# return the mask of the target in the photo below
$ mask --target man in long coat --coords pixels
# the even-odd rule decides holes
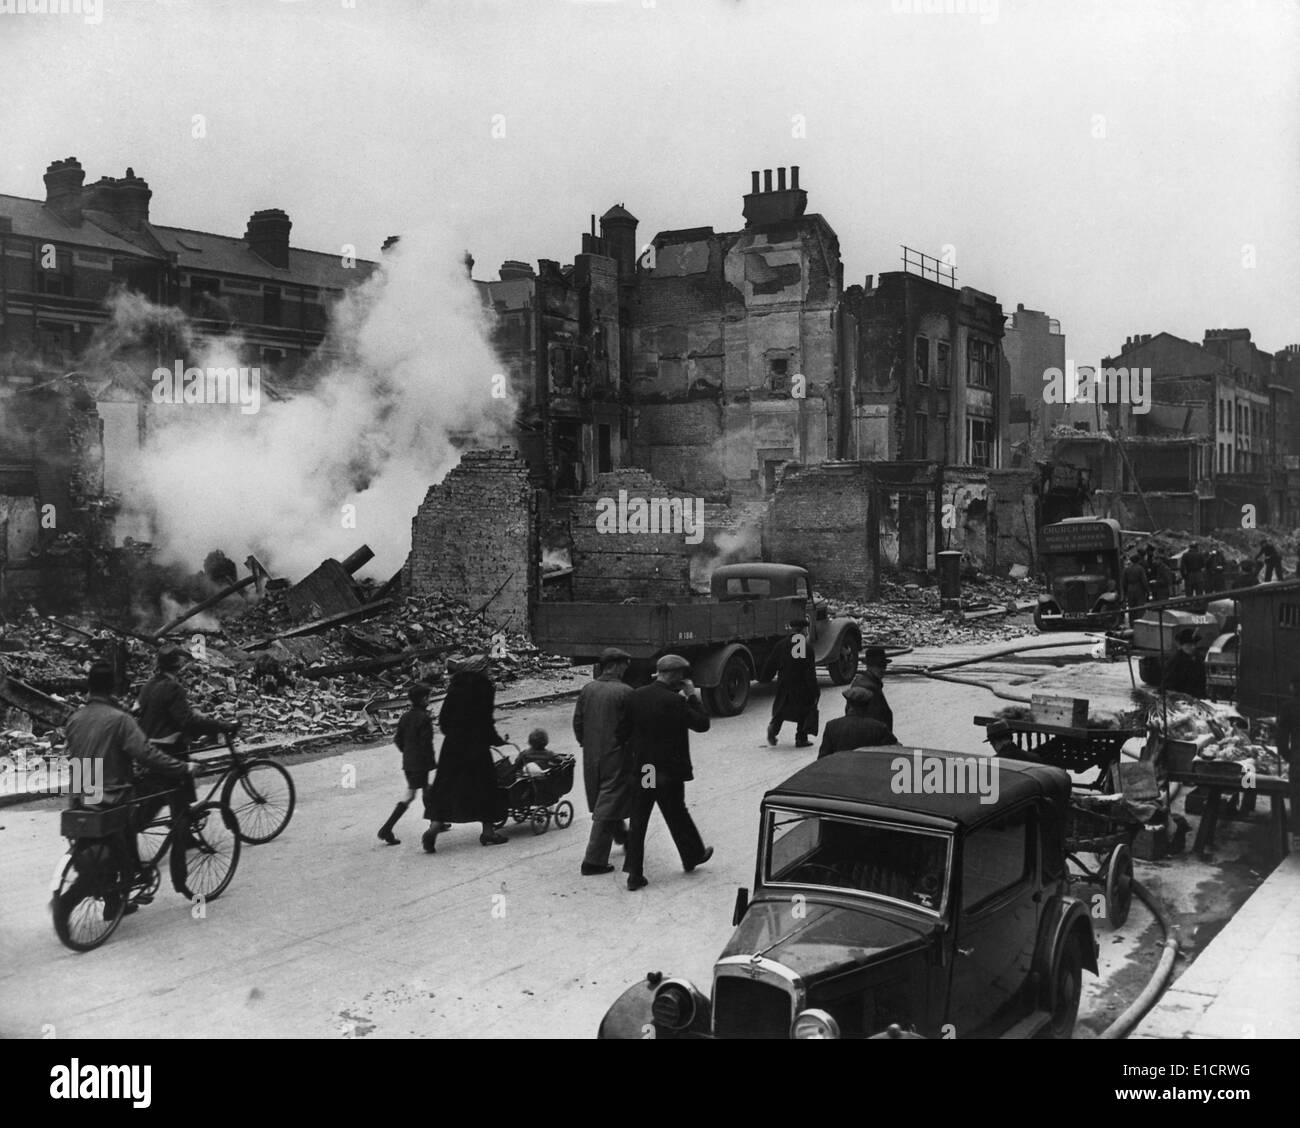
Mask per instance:
[[[710,729],[710,720],[701,703],[699,691],[686,676],[690,664],[681,656],[669,654],[658,660],[656,681],[632,692],[616,734],[617,742],[628,745],[636,763],[635,798],[624,867],[629,891],[639,890],[649,883],[643,873],[645,836],[652,811],[657,803],[678,851],[684,870],[689,873],[713,856],[713,847],[706,847],[685,805],[685,783],[693,779],[689,745],[689,731],[704,732]]]
[[[627,829],[624,821],[631,813],[636,768],[626,748],[617,742],[615,734],[633,690],[623,679],[631,659],[627,653],[616,648],[607,648],[601,655],[601,675],[583,687],[578,696],[573,717],[573,732],[582,748],[584,785],[593,822],[581,872],[585,877],[612,872],[609,856],[613,844],[627,844]]]
[[[1199,657],[1196,650],[1195,631],[1185,627],[1176,634],[1175,639],[1178,649],[1165,665],[1161,686],[1162,690],[1179,692],[1203,699],[1206,694],[1205,665],[1203,658]]]
[[[868,711],[875,696],[873,692],[863,686],[853,685],[842,691],[846,702],[846,712],[844,716],[831,720],[826,724],[821,745],[818,751],[818,759],[839,751],[895,744],[899,743],[890,728],[880,721],[869,716]]]
[[[777,679],[777,687],[773,702],[772,715],[767,731],[767,742],[775,746],[780,731],[786,721],[796,723],[796,747],[811,747],[811,742],[807,739],[812,714],[820,695],[813,646],[806,633],[808,620],[800,618],[790,621],[791,634],[775,647],[764,665],[762,680]]]

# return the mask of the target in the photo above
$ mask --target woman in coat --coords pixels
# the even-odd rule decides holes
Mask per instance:
[[[487,674],[488,656],[480,654],[463,661],[452,677],[437,720],[444,737],[434,781],[427,793],[425,814],[432,822],[422,841],[426,852],[435,853],[436,838],[444,823],[480,822],[482,845],[502,844],[509,840],[495,832],[494,824],[503,812],[502,798],[498,790],[491,749],[506,742],[496,731],[493,717],[495,689]]]

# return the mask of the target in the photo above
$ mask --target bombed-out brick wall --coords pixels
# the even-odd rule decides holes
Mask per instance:
[[[817,590],[826,594],[856,596],[874,594],[878,585],[878,550],[874,496],[876,480],[869,464],[861,462],[835,462],[812,467],[786,467],[771,504],[765,541],[771,561],[805,566],[812,573]]]
[[[573,551],[573,596],[575,600],[680,599],[690,594],[690,564],[692,555],[708,547],[707,516],[702,535],[691,532],[695,515],[703,509],[703,499],[673,490],[641,469],[628,468],[597,476],[588,492],[574,498],[571,524]],[[656,499],[661,505],[658,531],[645,531],[635,516]],[[689,528],[682,520],[662,521],[663,512],[672,501],[680,501],[680,513],[692,516]]]
[[[989,489],[992,506],[990,531],[993,569],[998,574],[1006,573],[1013,565],[1021,564],[1032,569],[1036,562],[1037,552],[1036,538],[1039,525],[1039,499],[1041,476],[1036,467],[989,471]]]
[[[484,614],[494,623],[525,631],[530,628],[529,597],[535,586],[538,556],[534,502],[526,461],[512,449],[467,451],[442,482],[430,488],[412,523],[412,548],[403,572],[404,590],[416,594],[443,592],[477,609],[491,601]]]

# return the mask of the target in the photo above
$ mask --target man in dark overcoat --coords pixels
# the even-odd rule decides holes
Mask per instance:
[[[863,686],[854,685],[844,689],[843,694],[846,701],[846,712],[844,716],[831,720],[826,724],[817,758],[821,758],[839,751],[897,744],[897,740],[891,730],[880,721],[869,716],[868,711],[875,694]]]
[[[633,689],[623,680],[631,659],[627,653],[616,648],[607,648],[601,655],[601,674],[580,690],[573,717],[573,732],[582,748],[584,784],[593,822],[581,872],[585,877],[612,872],[609,856],[613,844],[627,844],[627,831],[624,819],[630,818],[636,767],[627,749],[616,740],[616,731]]]
[[[652,811],[657,803],[678,851],[684,870],[689,873],[713,856],[713,847],[706,847],[685,805],[685,783],[693,779],[688,733],[709,731],[710,720],[701,703],[699,692],[687,676],[690,664],[681,656],[669,654],[658,659],[656,681],[632,692],[615,737],[619,743],[628,745],[636,764],[635,797],[624,866],[630,892],[649,884],[643,873],[645,836]]]
[[[777,684],[767,736],[768,744],[775,745],[784,722],[791,721],[796,724],[796,747],[811,747],[811,742],[807,738],[820,693],[812,641],[807,634],[808,621],[801,617],[790,621],[791,634],[775,647],[764,665],[762,680],[768,681],[775,677]]]
[[[865,650],[862,659],[863,668],[851,684],[868,689],[872,694],[872,698],[866,706],[866,711],[864,715],[882,723],[892,732],[894,725],[894,717],[884,691],[883,682],[887,665],[891,662],[882,646],[871,646]]]

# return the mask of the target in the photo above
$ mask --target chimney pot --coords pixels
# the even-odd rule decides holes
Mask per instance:
[[[786,191],[786,167],[781,167],[777,169],[777,185],[778,191]]]
[[[772,173],[772,169],[766,169],[764,172],[764,192],[769,193],[773,190]]]
[[[790,166],[791,183],[790,186],[792,190],[799,190],[799,166]]]
[[[760,191],[760,174],[758,170],[751,171],[752,182],[751,193],[757,195]]]

